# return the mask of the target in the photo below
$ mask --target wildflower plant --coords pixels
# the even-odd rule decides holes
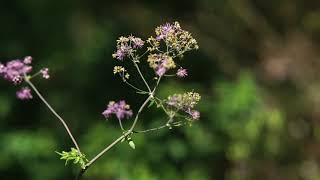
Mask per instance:
[[[115,117],[118,121],[120,129],[120,136],[108,145],[91,159],[87,159],[85,154],[81,150],[76,140],[73,136],[65,120],[55,111],[38,90],[32,82],[34,78],[40,76],[44,79],[50,79],[49,68],[43,68],[31,75],[32,69],[32,59],[29,55],[22,60],[14,60],[10,61],[5,64],[0,64],[0,76],[16,85],[26,84],[28,86],[23,86],[16,94],[17,98],[23,100],[29,100],[33,98],[32,93],[35,93],[58,119],[63,125],[74,145],[69,151],[56,152],[66,164],[70,161],[80,166],[81,170],[75,179],[80,179],[87,169],[97,161],[103,155],[120,142],[127,142],[131,148],[135,149],[136,147],[132,137],[137,133],[145,133],[155,131],[166,128],[171,129],[179,126],[188,125],[200,119],[200,112],[196,110],[196,106],[202,97],[194,91],[181,94],[175,94],[163,99],[157,96],[156,91],[162,79],[174,77],[183,78],[189,75],[187,70],[179,65],[182,58],[188,51],[199,49],[197,42],[188,31],[182,29],[178,22],[164,24],[155,29],[155,37],[152,36],[145,41],[138,37],[132,35],[125,37],[121,36],[117,41],[116,46],[116,50],[112,57],[117,60],[119,64],[113,68],[113,74],[118,75],[122,81],[139,94],[146,95],[145,99],[137,111],[132,110],[129,104],[124,100],[110,101],[101,115],[107,119]],[[161,109],[167,117],[162,126],[152,128],[143,130],[137,130],[136,126],[139,120],[139,116],[146,108],[152,106]],[[123,61],[129,61],[134,67],[136,72],[131,75],[138,76],[141,80],[144,87],[138,87],[135,85],[140,83],[131,82],[129,71],[123,66]],[[149,65],[154,78],[151,80],[146,79],[139,67],[144,64]],[[127,127],[123,121],[132,121],[131,126]]]

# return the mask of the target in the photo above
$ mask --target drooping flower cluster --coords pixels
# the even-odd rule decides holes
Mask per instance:
[[[194,109],[195,105],[200,101],[201,97],[198,93],[192,92],[186,92],[188,93],[180,94],[175,94],[171,96],[169,96],[166,102],[168,106],[174,107],[178,110],[181,110],[185,112],[190,115],[192,119],[196,120],[200,118],[200,114],[199,111],[195,110]]]
[[[30,66],[30,65],[32,61],[32,58],[29,56],[22,60],[18,60],[20,59],[14,60],[12,60],[6,63],[6,65],[0,63],[0,76],[1,76],[5,79],[15,84],[15,85],[20,84],[23,80],[24,76],[32,71],[32,66]]]
[[[188,31],[183,30],[178,22],[174,22],[173,24],[167,23],[156,28],[155,30],[156,36],[155,40],[159,41],[163,40],[168,47],[169,49],[174,55],[181,56],[186,52],[194,49],[198,49],[199,47],[197,43],[197,42]],[[148,40],[154,44],[156,44],[153,39]]]
[[[23,87],[22,89],[16,92],[16,95],[18,99],[25,100],[32,99],[33,97],[31,93],[31,89],[30,89],[27,87]]]
[[[126,37],[121,36],[117,41],[117,50],[112,56],[117,59],[119,60],[123,60],[124,58],[129,56],[138,49],[143,47],[144,43],[144,41],[140,38],[132,36]]]
[[[107,109],[101,114],[105,116],[105,118],[109,118],[112,114],[115,114],[118,119],[121,120],[125,118],[130,118],[133,114],[132,110],[131,110],[129,105],[123,100],[117,102],[113,101],[110,101],[107,107]]]
[[[175,63],[172,58],[172,57],[169,56],[164,54],[152,54],[148,56],[148,58],[149,66],[154,69],[157,75],[159,76],[163,76],[167,71],[167,70],[172,69],[176,67]]]

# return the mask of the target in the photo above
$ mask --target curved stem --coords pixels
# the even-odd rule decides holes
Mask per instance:
[[[121,130],[124,131],[124,129],[122,123],[120,119],[118,119]]]
[[[73,142],[73,143],[77,149],[80,154],[81,152],[77,142],[73,136],[68,126],[61,116],[57,113],[45,99],[37,89],[33,83],[26,77],[25,78],[25,82],[30,86],[43,102],[48,108],[60,121],[63,125],[67,132]]]
[[[139,115],[145,107],[152,97],[152,96],[149,95],[149,96],[144,102],[141,106],[131,127],[128,131],[114,141],[99,153],[92,159],[86,164],[86,168],[85,169],[80,171],[79,174],[81,174],[80,178],[84,172],[81,172],[89,168],[91,165],[92,164],[101,157],[105,153],[108,151],[117,144],[123,139],[132,133],[135,126],[138,120]]]
[[[165,125],[163,125],[159,127],[153,128],[148,129],[144,130],[133,131],[133,133],[146,133],[147,132],[159,130],[164,128],[168,127],[167,124]]]
[[[150,100],[154,98],[154,94],[158,86],[161,79],[161,77],[159,77],[155,86],[151,93],[150,93],[148,97],[145,101],[141,106],[140,109],[139,109],[134,121],[129,131],[133,131],[134,127],[135,127],[137,122],[139,118],[139,115],[145,107]]]
[[[145,93],[149,93],[145,91],[138,88],[127,81],[128,80],[123,79],[123,83],[124,82],[131,87],[139,92]]]
[[[88,168],[84,169],[81,169],[77,175],[75,179],[76,180],[80,180],[87,169]]]
[[[135,59],[131,60],[133,61],[134,65],[136,68],[139,74],[147,88],[148,88],[149,92],[151,92],[151,89],[149,85],[145,79],[143,75],[140,70],[139,66],[138,65],[135,61]]]
[[[159,101],[159,103],[156,101],[155,101],[158,106],[160,106],[167,115],[170,116],[170,114],[166,108],[164,106],[162,101],[160,101],[162,100],[157,97],[154,97],[156,98],[154,99]]]
[[[106,152],[108,151],[113,147],[120,142],[121,142],[121,140],[127,136],[132,132],[129,131],[127,132],[118,138],[109,145],[99,153],[91,160],[86,164],[86,169],[93,163],[98,159]]]
[[[143,56],[149,52],[149,50],[146,50],[142,55],[137,58],[139,59],[143,57]]]
[[[133,131],[133,133],[147,133],[147,132],[159,130],[167,127],[170,128],[172,124],[174,126],[179,126],[181,125],[181,121],[176,122],[172,123],[167,123],[173,118],[170,118],[168,122],[164,125],[154,128],[147,129],[145,130],[141,130]]]
[[[148,97],[141,106],[138,111],[135,118],[133,123],[129,131],[130,131],[132,132],[137,123],[137,122],[139,118],[140,113],[141,113],[147,104],[153,97],[154,96],[149,95]]]

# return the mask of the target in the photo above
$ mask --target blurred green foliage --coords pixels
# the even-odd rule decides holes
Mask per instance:
[[[116,39],[120,36],[132,34],[144,39],[152,34],[155,27],[168,21],[179,21],[182,27],[191,32],[198,41],[200,47],[199,51],[188,53],[179,64],[188,69],[189,75],[186,79],[165,79],[158,91],[159,96],[164,98],[173,93],[181,93],[194,90],[202,94],[202,99],[198,107],[201,113],[201,120],[190,127],[177,128],[173,130],[165,129],[149,134],[138,134],[132,137],[136,146],[135,151],[125,142],[120,144],[106,154],[85,174],[84,179],[158,180],[163,179],[209,180],[214,179],[238,180],[257,179],[265,179],[316,180],[320,178],[319,150],[320,86],[319,64],[320,18],[320,4],[318,0],[303,1],[293,0],[269,1],[237,0],[233,1],[212,0],[184,1],[174,0],[152,1],[104,1],[2,0],[0,4],[0,46],[1,62],[30,55],[34,57],[34,68],[46,66],[50,68],[52,78],[48,81],[35,81],[36,85],[54,107],[67,121],[88,159],[92,157],[121,134],[117,122],[112,119],[105,121],[101,114],[109,100],[125,99],[136,112],[144,97],[136,94],[122,83],[119,78],[113,76],[112,69],[118,63],[110,56],[115,50]],[[55,151],[69,150],[72,144],[63,128],[37,98],[27,102],[22,102],[15,99],[15,91],[19,88],[0,80],[0,171],[1,179],[25,179],[40,180],[73,179],[80,167],[64,166]],[[151,107],[143,114],[137,128],[142,129],[163,125],[165,115]],[[152,77],[146,62],[142,62],[144,72],[149,74],[149,81]],[[131,76],[132,80],[139,80],[139,77]],[[132,122],[124,122],[125,127]]]

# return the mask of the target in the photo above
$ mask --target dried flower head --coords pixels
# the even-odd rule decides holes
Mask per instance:
[[[133,114],[132,110],[131,110],[129,105],[123,100],[122,100],[118,102],[112,101],[110,101],[107,107],[107,109],[101,114],[105,116],[105,118],[109,118],[112,114],[115,114],[118,119],[121,120],[125,118],[130,118]]]
[[[130,75],[129,74],[125,68],[121,66],[115,66],[113,72],[115,74],[119,74],[120,76],[121,77],[125,79],[129,79]]]

